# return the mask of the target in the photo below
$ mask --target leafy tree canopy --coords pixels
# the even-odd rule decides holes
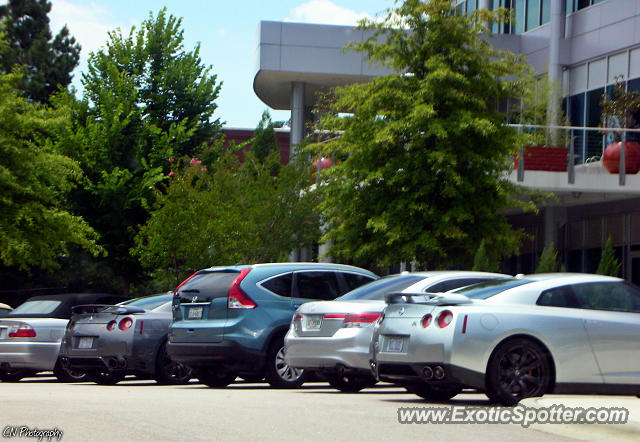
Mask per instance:
[[[272,152],[278,150],[274,124],[271,119],[269,111],[265,110],[262,115],[261,119],[255,131],[251,147],[251,150],[258,160],[264,162],[265,158]]]
[[[220,87],[210,69],[201,64],[198,45],[191,52],[184,49],[180,19],[170,15],[163,8],[155,18],[152,14],[137,31],[134,27],[126,38],[119,30],[111,32],[105,48],[90,56],[87,73],[83,75],[84,97],[79,101],[69,94],[55,98],[57,106],[72,108],[72,122],[60,144],[61,149],[81,163],[90,182],[84,189],[75,192],[73,199],[78,210],[101,235],[101,241],[108,252],[107,262],[115,274],[119,276],[126,293],[130,281],[139,281],[144,273],[138,262],[130,253],[139,226],[145,223],[161,182],[169,168],[168,158],[199,157],[211,161],[217,154],[217,150],[208,147],[220,134],[220,121],[213,118]]]
[[[405,0],[388,13],[383,22],[365,21],[362,28],[375,31],[369,40],[349,46],[355,50],[364,52],[372,62],[387,65],[400,74],[379,77],[367,83],[338,88],[316,110],[322,123],[317,128],[340,133],[336,138],[309,146],[314,154],[335,158],[338,164],[325,172],[327,179],[322,187],[324,198],[322,205],[329,227],[324,239],[332,241],[330,254],[340,260],[351,260],[364,265],[373,262],[382,265],[415,260],[429,267],[471,267],[476,245],[484,238],[491,238],[491,248],[506,256],[517,250],[520,234],[512,229],[499,211],[512,203],[513,186],[506,179],[507,157],[516,151],[519,134],[505,125],[508,115],[498,111],[496,103],[499,97],[521,97],[531,71],[520,56],[496,50],[482,38],[488,31],[485,26],[494,16],[485,10],[473,17],[456,15],[448,0]]]
[[[539,260],[536,270],[536,273],[551,273],[556,272],[560,269],[560,264],[558,260],[558,253],[553,242],[552,242],[544,248]]]
[[[0,63],[3,73],[11,72],[16,66],[22,67],[23,73],[19,86],[29,99],[41,103],[48,103],[51,95],[57,92],[60,86],[66,88],[72,80],[72,72],[78,63],[81,47],[69,33],[65,25],[54,38],[50,29],[48,15],[51,9],[51,2],[47,0],[9,0],[7,4],[0,6],[0,20],[4,25],[8,45],[7,49],[0,58]]]
[[[215,265],[284,261],[291,250],[311,244],[318,238],[318,217],[313,213],[319,196],[310,189],[309,160],[299,160],[277,169],[273,166],[280,163],[278,151],[271,152],[262,162],[248,151],[242,164],[230,150],[222,154],[221,158],[205,169],[198,161],[193,161],[185,168],[177,167],[170,179],[167,192],[158,199],[157,207],[136,238],[135,253],[147,267],[153,270],[154,279],[163,289],[172,288],[191,272]]]
[[[51,141],[61,129],[68,116],[59,111],[53,111],[25,99],[18,90],[19,74],[0,75],[0,187],[2,191],[0,198],[0,263],[26,270],[33,268],[55,268],[59,258],[67,253],[70,245],[78,246],[96,255],[101,251],[96,244],[97,235],[82,218],[73,215],[65,209],[67,192],[81,179],[82,171],[76,162],[56,152]]]
[[[610,276],[619,277],[622,264],[615,256],[615,253],[612,244],[612,239],[610,235],[607,240],[604,248],[602,251],[601,259],[597,268],[596,273],[598,274]]]

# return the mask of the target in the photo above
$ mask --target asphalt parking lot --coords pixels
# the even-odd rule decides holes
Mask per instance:
[[[590,432],[592,426],[580,425],[565,426],[572,430],[582,426],[582,431],[574,434],[565,431],[543,432],[537,428],[549,429],[550,424],[527,428],[514,424],[399,424],[398,407],[447,407],[463,405],[491,409],[484,394],[463,393],[447,404],[430,404],[394,385],[382,384],[357,394],[340,394],[323,383],[309,383],[296,390],[274,390],[263,384],[246,383],[239,380],[226,389],[211,389],[194,382],[184,386],[161,386],[152,381],[131,378],[115,386],[101,386],[89,383],[61,384],[46,376],[26,379],[18,383],[0,383],[1,410],[0,420],[5,438],[10,436],[9,429],[23,426],[33,430],[60,430],[64,441],[89,440],[111,441],[132,440],[296,440],[410,440],[440,438],[447,440],[516,440],[520,441],[551,440],[598,439],[602,434]],[[629,434],[612,435],[607,439],[628,438]],[[554,402],[560,396],[547,396],[541,400]]]

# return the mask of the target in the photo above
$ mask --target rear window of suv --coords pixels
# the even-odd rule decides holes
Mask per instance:
[[[179,290],[178,295],[181,300],[185,300],[189,302],[196,296],[198,302],[206,302],[216,298],[227,297],[230,288],[233,282],[239,275],[239,271],[219,271],[215,272],[207,272],[199,273],[184,284]]]

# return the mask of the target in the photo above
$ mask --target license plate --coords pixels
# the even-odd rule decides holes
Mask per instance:
[[[388,340],[387,350],[390,352],[401,352],[402,350],[403,345],[403,341],[402,337],[389,337]]]
[[[188,319],[202,319],[203,307],[199,306],[197,307],[190,307],[188,310]]]
[[[321,328],[323,315],[309,315],[307,316],[306,317],[306,329],[311,330],[316,330]]]
[[[78,348],[81,349],[91,349],[93,345],[93,338],[91,337],[80,337],[78,343]]]

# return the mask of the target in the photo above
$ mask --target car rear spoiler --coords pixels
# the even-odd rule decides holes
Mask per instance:
[[[112,309],[112,313],[117,314],[136,314],[145,313],[146,311],[139,307],[129,306],[111,305],[89,304],[84,305],[80,305],[72,307],[72,314],[82,314],[99,313],[103,312],[108,309]]]
[[[385,295],[385,302],[388,304],[399,304],[403,303],[414,304],[423,304],[444,306],[445,305],[457,305],[473,303],[473,300],[463,295],[454,293],[401,293],[392,293]]]

